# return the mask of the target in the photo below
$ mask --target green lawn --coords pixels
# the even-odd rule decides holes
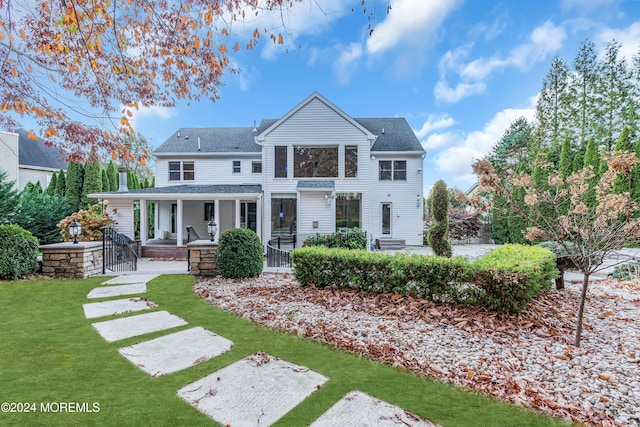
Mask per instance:
[[[191,290],[193,278],[183,275],[162,276],[149,283],[146,298],[158,304],[158,310],[166,310],[185,319],[190,325],[175,330],[201,326],[234,341],[235,345],[230,352],[189,369],[158,378],[152,378],[119,355],[118,348],[168,333],[161,332],[110,343],[105,342],[91,326],[92,320],[85,319],[82,306],[89,291],[106,279],[94,278],[83,280],[39,280],[0,282],[0,402],[36,403],[37,413],[0,413],[0,425],[136,425],[173,426],[216,425],[210,419],[200,414],[177,396],[177,389],[257,351],[263,351],[294,363],[308,367],[330,378],[322,388],[280,420],[278,426],[305,426],[319,416],[350,390],[357,389],[423,416],[444,426],[540,426],[567,425],[560,421],[482,396],[427,379],[304,339],[271,330],[231,315],[196,297]],[[40,413],[40,404],[48,402],[99,403],[99,412]]]

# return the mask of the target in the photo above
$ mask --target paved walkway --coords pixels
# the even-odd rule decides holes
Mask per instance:
[[[168,375],[191,367],[230,351],[234,345],[232,341],[197,325],[192,325],[145,298],[147,283],[162,273],[174,273],[184,267],[175,262],[148,261],[148,267],[153,267],[154,274],[141,270],[132,274],[124,274],[103,282],[102,286],[91,290],[87,296],[90,301],[83,306],[86,318],[93,319],[136,312],[141,314],[94,322],[91,326],[109,343],[132,337],[140,337],[140,342],[118,349],[120,354],[147,374],[154,377]],[[271,425],[325,384],[329,379],[322,374],[262,352],[258,352],[223,368],[177,390],[178,396],[199,411],[221,424],[233,426],[256,426]],[[313,423],[314,427],[345,426],[437,426],[431,422],[357,390],[352,390]],[[165,335],[149,340],[144,339],[145,334],[166,330]],[[176,331],[176,327],[190,327]]]

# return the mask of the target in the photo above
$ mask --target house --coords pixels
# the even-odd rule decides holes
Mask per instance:
[[[62,160],[63,156],[58,149],[45,145],[41,139],[33,140],[28,138],[28,131],[20,128],[17,133],[13,133],[0,131],[0,169],[8,173],[8,181],[15,181],[17,190],[22,190],[30,182],[34,183],[39,181],[43,189],[47,188],[53,174],[61,169],[67,171],[67,162]]]
[[[213,218],[218,224],[218,233],[237,227],[253,229],[264,243],[281,238],[298,246],[310,235],[329,233],[349,227],[358,227],[367,232],[370,238],[395,240],[407,245],[422,245],[423,160],[426,153],[404,118],[352,118],[318,93],[313,93],[281,118],[264,120],[258,126],[242,128],[180,128],[153,152],[156,161],[155,188],[95,194],[89,196],[109,200],[108,210],[117,212],[115,218],[121,233],[133,236],[133,203],[140,203],[141,230],[147,230],[146,220],[151,204],[155,215],[154,244],[159,240],[175,241],[174,245],[181,246],[187,236],[186,227],[191,225],[199,236],[207,238],[207,222]],[[140,237],[143,248],[151,243],[144,231]]]

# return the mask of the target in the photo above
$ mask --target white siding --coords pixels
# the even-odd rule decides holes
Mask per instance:
[[[30,182],[35,183],[39,181],[41,186],[44,190],[47,188],[48,184],[52,177],[53,171],[44,170],[40,170],[31,168],[19,167],[19,190],[21,190]]]
[[[156,164],[156,187],[161,187],[186,184],[262,184],[262,174],[251,174],[252,166],[252,161],[260,161],[260,154],[256,154],[255,158],[223,158],[225,159],[199,158],[193,159],[195,172],[193,181],[169,181],[169,176],[168,167],[169,161],[184,161],[186,160],[161,158],[157,159]],[[241,173],[233,173],[233,161],[238,159],[241,163]]]
[[[134,217],[133,200],[111,200],[109,203],[107,208],[111,216],[116,223],[115,227],[118,232],[127,236],[132,239],[134,239]],[[114,214],[112,213],[114,209],[118,211]]]
[[[319,192],[302,192],[298,194],[298,207],[297,232],[300,237],[300,243],[308,236],[316,233],[325,234],[332,233],[335,229],[335,224],[334,205],[332,199],[329,200],[330,204],[328,206],[324,197],[325,193]],[[318,228],[313,228],[313,221],[318,221]]]
[[[379,158],[372,160],[370,170],[372,182],[371,189],[371,196],[369,208],[372,217],[371,221],[374,225],[371,231],[375,239],[381,237],[381,206],[383,202],[392,202],[391,235],[386,237],[394,239],[405,239],[407,245],[422,245],[423,224],[422,219],[423,214],[422,201],[422,185],[423,173],[417,171],[423,167],[422,158],[390,157],[375,156]],[[407,160],[407,181],[378,181],[378,160]]]

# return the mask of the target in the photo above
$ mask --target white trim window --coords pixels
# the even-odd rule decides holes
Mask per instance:
[[[407,171],[406,160],[379,160],[379,181],[407,181]]]
[[[195,178],[195,166],[193,161],[168,161],[169,181],[193,181]]]

